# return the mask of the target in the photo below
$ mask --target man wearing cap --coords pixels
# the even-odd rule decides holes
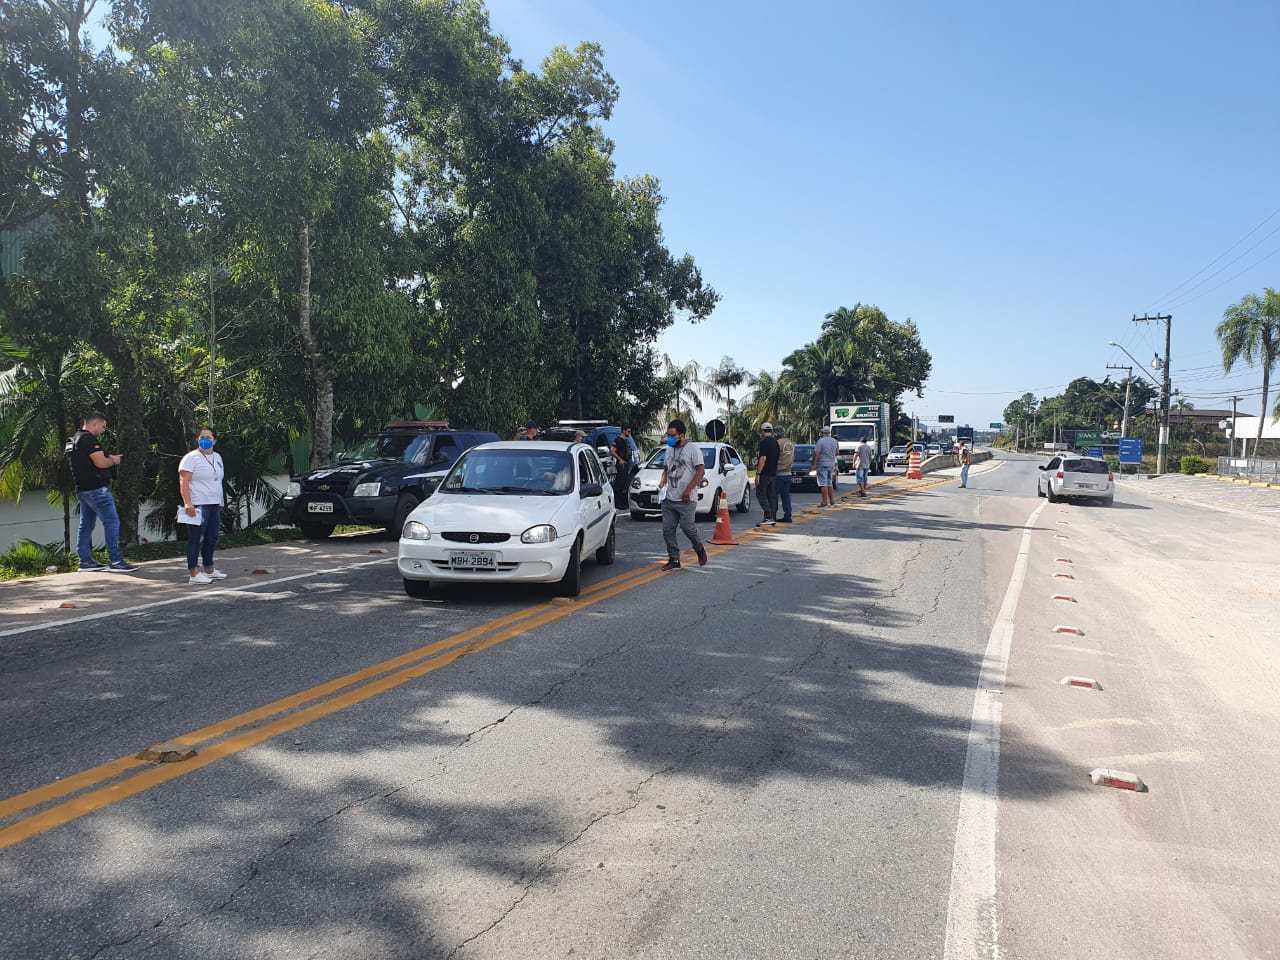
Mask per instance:
[[[537,440],[539,432],[538,424],[534,421],[528,421],[523,432],[518,439],[532,441]]]
[[[757,496],[762,506],[764,517],[759,526],[772,526],[776,525],[777,501],[777,489],[776,485],[778,462],[780,455],[780,448],[773,434],[773,425],[766,421],[761,427],[761,441],[758,448],[758,456],[756,465],[757,481]]]
[[[788,524],[793,522],[792,512],[791,489],[795,450],[795,443],[788,438],[786,429],[780,425],[775,431],[780,452],[777,466],[776,479],[777,499],[783,515],[775,519],[780,523]]]
[[[831,436],[832,430],[830,425],[821,427],[821,435],[815,446],[814,457],[816,476],[821,498],[821,507],[834,506],[834,493],[833,480],[838,453],[838,442]]]

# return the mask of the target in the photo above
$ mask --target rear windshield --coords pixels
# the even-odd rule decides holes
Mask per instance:
[[[794,459],[799,460],[808,460],[812,459],[814,450],[814,445],[808,444],[802,444],[796,446],[794,453]]]
[[[647,468],[663,469],[664,467],[668,448],[664,447],[657,448],[646,463]],[[717,455],[717,448],[704,446],[701,450],[706,468],[711,469],[716,465]]]
[[[1107,474],[1109,469],[1106,463],[1100,460],[1084,459],[1073,460],[1069,459],[1064,461],[1063,466],[1064,472],[1096,474]]]

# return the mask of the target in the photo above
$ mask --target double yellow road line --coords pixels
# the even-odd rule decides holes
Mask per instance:
[[[419,648],[169,740],[180,747],[198,748],[194,756],[184,761],[154,765],[136,755],[120,757],[68,777],[0,801],[0,821],[43,807],[0,830],[0,850],[14,845],[313,722],[363,702],[454,663],[461,658],[496,645],[667,575],[660,569],[647,565],[621,573],[588,587],[577,600],[551,600],[507,614]],[[854,507],[936,486],[941,481],[924,482],[842,505]],[[737,535],[742,544],[775,530],[756,528]],[[823,515],[816,507],[801,511],[795,522],[805,523]],[[713,554],[729,548],[708,548]],[[876,486],[894,484],[895,477]]]

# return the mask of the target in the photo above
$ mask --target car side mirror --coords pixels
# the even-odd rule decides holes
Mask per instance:
[[[1038,467],[1039,470],[1043,471],[1047,469],[1047,464],[1039,464]]]
[[[580,486],[580,497],[584,499],[601,496],[603,493],[603,488],[601,484],[597,483],[585,483]]]

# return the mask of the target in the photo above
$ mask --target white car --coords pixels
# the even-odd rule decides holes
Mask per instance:
[[[410,513],[399,535],[398,565],[407,595],[420,599],[428,596],[431,582],[558,582],[561,595],[576,596],[580,592],[582,558],[593,555],[600,564],[612,564],[615,554],[613,490],[602,473],[596,451],[586,444],[546,441],[494,442],[471,448],[458,460],[433,494]]]
[[[1037,494],[1053,502],[1066,498],[1085,498],[1099,500],[1109,507],[1114,501],[1114,477],[1104,459],[1079,455],[1055,456],[1039,467],[1040,473],[1037,480]]]
[[[746,467],[733,446],[717,442],[695,443],[702,453],[705,469],[705,475],[696,494],[695,514],[705,517],[714,516],[717,507],[719,492],[723,490],[728,501],[742,513],[749,512],[751,505],[751,490]],[[633,479],[628,492],[630,513],[633,520],[660,515],[661,507],[658,498],[658,490],[668,448],[664,445],[653,452]]]
[[[909,458],[907,446],[903,445],[899,445],[891,448],[886,458],[886,467],[899,467],[906,466]]]

